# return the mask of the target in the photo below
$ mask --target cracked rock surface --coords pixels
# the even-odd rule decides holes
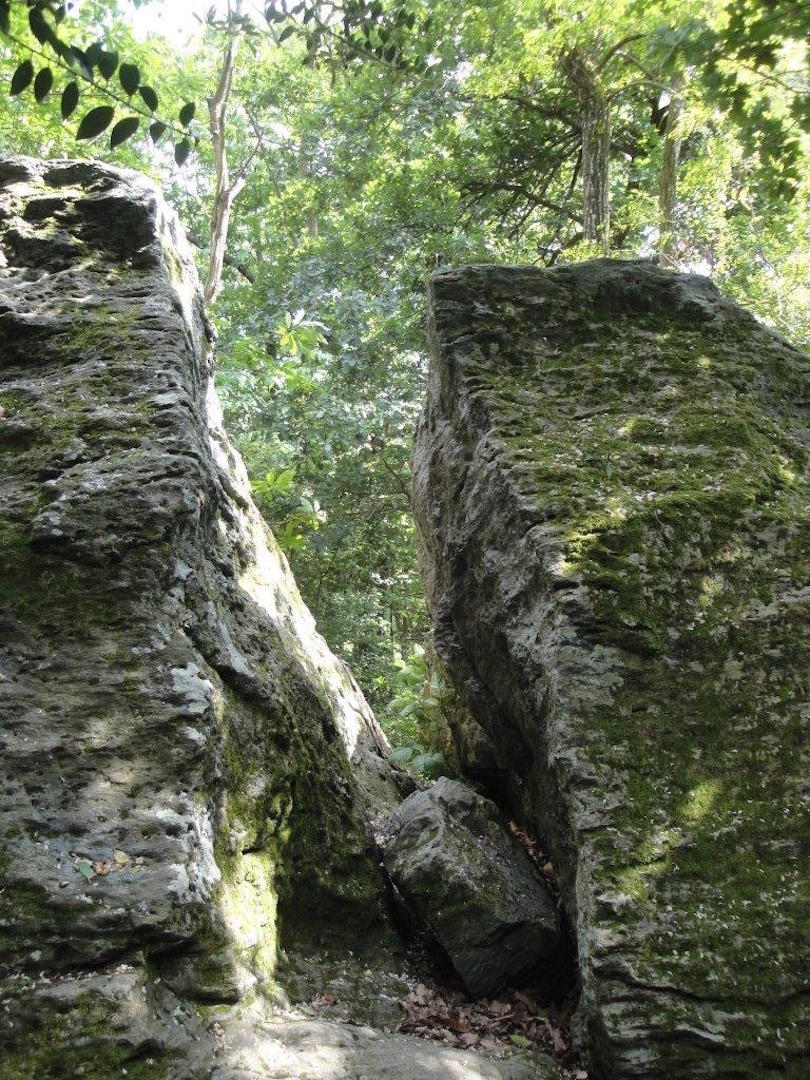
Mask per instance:
[[[250,499],[244,467],[226,439],[211,382],[211,337],[188,248],[174,216],[151,183],[135,174],[92,163],[0,160],[0,1066],[4,1080],[110,1079],[171,1080],[401,1076],[401,1056],[414,1062],[412,1077],[467,1076],[491,1080],[529,1075],[520,1061],[497,1063],[415,1040],[282,1014],[276,956],[365,954],[361,963],[382,969],[396,953],[372,831],[412,789],[387,762],[387,745],[351,675],[320,638],[279,550]],[[556,1075],[541,1062],[530,1075]]]
[[[597,1079],[719,1077],[755,1080],[805,1077],[810,1047],[810,534],[810,360],[722,296],[706,279],[667,272],[648,263],[601,260],[553,270],[476,266],[437,275],[430,291],[431,365],[428,392],[414,451],[414,493],[424,578],[434,619],[436,650],[470,709],[453,733],[466,771],[545,842],[560,876],[563,900],[576,935],[582,984],[578,1035]]]

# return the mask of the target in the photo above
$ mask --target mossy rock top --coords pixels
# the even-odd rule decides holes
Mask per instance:
[[[488,741],[487,763],[478,776],[548,841],[561,873],[564,898],[576,931],[582,975],[581,1031],[595,1077],[802,1077],[810,1048],[810,496],[808,469],[810,360],[698,277],[673,274],[646,262],[601,260],[550,271],[518,267],[472,267],[436,276],[430,294],[432,353],[428,398],[416,439],[414,497],[438,652],[467,700],[473,724]]]

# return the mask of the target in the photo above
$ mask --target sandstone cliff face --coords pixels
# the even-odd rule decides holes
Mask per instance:
[[[582,980],[581,1033],[596,1078],[804,1077],[810,1052],[810,487],[808,471],[810,361],[698,278],[675,275],[646,264],[601,261],[557,270],[475,267],[438,275],[430,290],[432,357],[427,402],[416,439],[414,497],[438,652],[472,713],[454,734],[467,769],[546,840],[558,867],[565,904],[576,935]]]
[[[277,946],[316,936],[320,943],[387,939],[380,876],[369,827],[402,797],[385,757],[386,743],[348,671],[319,638],[282,555],[252,505],[243,467],[227,442],[211,386],[211,337],[187,246],[159,193],[142,178],[94,164],[0,162],[0,967],[0,1036],[4,1077],[131,1076],[208,1076],[221,1049],[196,1005],[239,1001],[272,984]]]

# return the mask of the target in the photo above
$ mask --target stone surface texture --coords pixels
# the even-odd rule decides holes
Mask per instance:
[[[349,672],[320,639],[282,555],[251,502],[245,469],[226,438],[212,384],[211,337],[190,253],[173,214],[148,180],[104,165],[12,159],[0,162],[0,1035],[2,1077],[183,1078],[233,1075],[228,1030],[240,1010],[274,992],[276,949],[316,940],[319,948],[393,942],[372,830],[411,789],[387,763],[387,744]]]
[[[805,1077],[810,1049],[810,486],[808,471],[810,360],[724,297],[704,278],[670,273],[646,262],[598,261],[556,269],[472,267],[437,275],[430,291],[431,371],[414,453],[414,498],[437,651],[469,706],[470,718],[454,732],[465,767],[505,806],[545,840],[560,875],[564,903],[576,934],[582,986],[578,1028],[594,1079],[728,1077],[751,1080]]]
[[[461,782],[442,777],[430,789],[412,794],[397,809],[386,827],[383,845],[384,863],[395,887],[419,923],[428,927],[447,955],[471,995],[481,997],[494,995],[508,986],[518,986],[530,979],[537,985],[549,984],[555,980],[563,951],[558,914],[553,894],[521,844],[505,827],[495,805]]]

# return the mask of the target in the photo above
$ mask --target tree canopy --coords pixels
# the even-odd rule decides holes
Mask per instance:
[[[259,503],[290,559],[303,592],[331,646],[346,656],[396,741],[407,751],[437,742],[433,719],[452,704],[424,651],[427,623],[418,580],[409,502],[409,448],[424,380],[423,296],[426,279],[438,266],[498,261],[551,265],[594,255],[659,257],[668,266],[711,274],[721,287],[798,342],[810,342],[810,5],[782,0],[585,0],[372,0],[230,3],[199,10],[199,32],[180,47],[156,32],[145,38],[134,28],[161,4],[85,1],[74,10],[53,0],[0,1],[0,61],[7,94],[0,115],[2,152],[102,157],[149,172],[165,186],[195,243],[219,336],[218,382],[231,431],[245,456]]]

